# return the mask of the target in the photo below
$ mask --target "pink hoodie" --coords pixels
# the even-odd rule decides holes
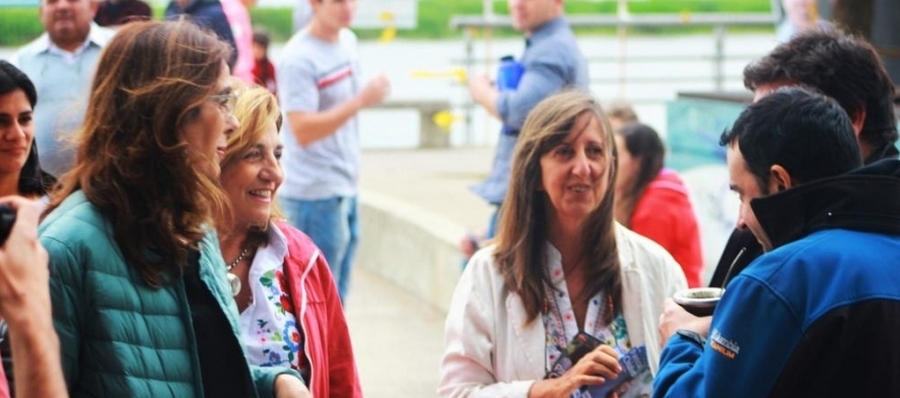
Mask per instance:
[[[254,84],[254,78],[252,72],[254,61],[252,51],[252,36],[253,32],[249,14],[245,6],[238,0],[220,0],[222,8],[231,28],[237,48],[237,60],[232,72],[233,76],[237,77],[250,84]]]

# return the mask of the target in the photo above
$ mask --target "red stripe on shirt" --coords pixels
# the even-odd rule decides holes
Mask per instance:
[[[350,67],[346,67],[320,79],[317,84],[318,89],[322,89],[326,87],[336,83],[343,79],[348,77],[352,75],[352,70]]]

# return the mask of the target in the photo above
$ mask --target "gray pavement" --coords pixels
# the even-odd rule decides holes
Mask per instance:
[[[361,267],[356,267],[347,300],[347,316],[364,394],[369,398],[419,398],[436,396],[439,360],[443,350],[443,329],[444,313],[421,302],[400,288]],[[494,148],[457,148],[442,150],[370,150],[363,153],[361,167],[361,195],[371,192],[390,196],[452,220],[462,229],[485,226],[492,209],[479,198],[468,191],[468,185],[480,180],[489,169]]]
[[[436,397],[439,361],[443,350],[443,328],[444,314],[424,305],[409,294],[369,271],[359,268],[354,271],[351,290],[347,300],[347,315],[355,355],[364,395],[368,398],[417,398]]]

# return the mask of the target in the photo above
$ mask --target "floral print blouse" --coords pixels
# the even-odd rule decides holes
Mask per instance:
[[[287,253],[287,240],[279,229],[270,224],[268,229],[269,245],[258,249],[250,268],[248,279],[251,292],[251,300],[249,305],[240,315],[242,335],[250,363],[259,366],[275,366],[290,367],[300,372],[304,378],[308,378],[308,368],[303,350],[304,336],[295,316],[283,270],[283,263]]]
[[[559,252],[548,244],[548,264],[552,285],[547,288],[546,307],[542,317],[546,332],[546,368],[548,375],[565,372],[575,364],[567,364],[568,368],[561,370],[557,369],[550,372],[563,352],[567,352],[568,345],[580,331],[578,327],[568,292]],[[611,310],[612,306],[604,291],[590,299],[584,322],[584,332],[617,350],[620,357],[633,348],[628,337],[627,326],[621,314],[617,314],[612,323],[605,326],[602,321],[605,311]],[[634,378],[621,398],[651,397],[653,376],[648,369]],[[585,397],[581,391],[577,391],[571,396],[575,398]]]

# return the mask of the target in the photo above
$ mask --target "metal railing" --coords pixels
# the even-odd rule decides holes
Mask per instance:
[[[593,64],[608,62],[623,63],[627,61],[660,62],[690,59],[706,59],[711,62],[712,70],[711,76],[703,80],[712,82],[715,91],[723,91],[727,77],[724,64],[729,60],[754,58],[758,54],[726,55],[725,47],[728,27],[738,27],[773,28],[776,22],[774,14],[768,13],[726,14],[720,13],[685,13],[681,14],[633,14],[621,16],[617,15],[598,15],[590,16],[578,15],[565,17],[573,29],[584,28],[617,28],[621,39],[625,40],[625,32],[631,28],[696,27],[711,27],[713,31],[713,46],[710,56],[704,57],[693,56],[680,58],[644,56],[638,57],[623,55],[607,57],[588,57],[588,61]],[[463,31],[465,46],[465,57],[462,61],[469,77],[474,73],[477,66],[494,61],[487,59],[480,59],[475,55],[474,46],[475,39],[474,30],[512,28],[511,19],[507,16],[494,16],[490,17],[466,15],[451,17],[450,24],[451,28]],[[694,78],[689,78],[666,76],[633,78],[627,78],[623,67],[619,71],[618,76],[592,79],[592,83],[617,83],[623,86],[627,82],[649,83],[666,81],[670,83],[673,79],[698,80]],[[472,116],[475,106],[469,101],[463,105],[467,142],[473,136]]]

